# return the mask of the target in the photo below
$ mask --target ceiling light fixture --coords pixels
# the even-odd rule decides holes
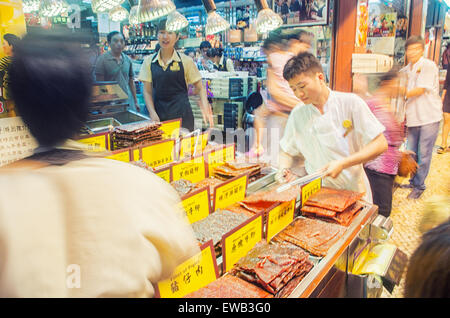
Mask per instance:
[[[170,0],[139,0],[138,11],[138,18],[140,23],[152,21],[160,18],[167,15],[176,9],[174,3]]]
[[[92,0],[91,5],[93,12],[98,13],[103,13],[113,9],[114,8],[118,6],[124,2],[124,0]]]
[[[23,0],[22,5],[23,3],[23,12],[25,13],[29,13],[34,12],[39,10],[40,0]]]
[[[138,5],[134,5],[136,6],[131,7],[129,15],[129,23],[134,25],[139,24],[138,13]]]
[[[257,33],[266,33],[276,29],[280,27],[283,23],[282,18],[271,9],[269,8],[266,0],[255,0],[255,4],[258,10],[258,13],[255,25],[256,25],[256,29]]]
[[[207,17],[207,23],[205,29],[206,36],[207,35],[209,35],[221,32],[227,30],[230,26],[230,24],[222,17],[216,12],[216,7],[214,1],[215,0],[202,0],[202,2],[204,6],[208,16]]]
[[[109,12],[109,17],[111,21],[118,22],[122,21],[128,18],[129,17],[129,13],[126,9],[121,6],[118,6],[114,8]]]
[[[63,0],[41,0],[39,8],[39,13],[44,17],[54,17],[59,15],[62,13],[67,12],[68,6],[68,4]]]
[[[188,26],[189,23],[185,17],[177,11],[175,10],[170,13],[167,17],[166,26],[166,30],[170,32],[175,32],[180,30]]]

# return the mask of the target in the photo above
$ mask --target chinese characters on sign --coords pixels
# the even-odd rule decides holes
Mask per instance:
[[[292,222],[294,218],[295,206],[295,200],[279,204],[268,212],[267,231],[266,229],[267,238],[268,243],[272,238],[286,227]]]
[[[312,195],[318,191],[319,191],[322,185],[322,179],[320,178],[318,178],[303,186],[302,185],[301,192],[301,203],[302,207],[303,207],[305,203],[311,195]]]
[[[222,184],[218,186],[214,189],[214,202],[213,211],[218,209],[225,208],[235,203],[244,199],[247,187],[248,174],[238,177],[234,178],[229,181]]]

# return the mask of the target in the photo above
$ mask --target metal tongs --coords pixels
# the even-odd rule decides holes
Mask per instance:
[[[298,178],[286,184],[279,186],[276,191],[279,193],[287,190],[293,186],[301,184],[306,184],[316,179],[323,177],[326,173],[326,169],[321,169],[316,172],[312,174],[307,175],[303,177]]]

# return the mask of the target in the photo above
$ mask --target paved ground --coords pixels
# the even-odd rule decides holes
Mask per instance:
[[[391,216],[394,226],[394,231],[389,241],[398,247],[409,256],[410,256],[417,247],[420,242],[421,234],[418,229],[419,223],[423,214],[424,203],[435,195],[450,195],[450,152],[442,154],[438,154],[434,152],[431,165],[430,172],[426,180],[427,189],[418,200],[409,200],[405,197],[412,191],[408,189],[397,189],[394,194],[393,205]],[[396,286],[391,294],[385,290],[381,297],[390,298],[394,297],[397,298],[403,297],[403,292],[405,275],[403,275],[402,281]],[[404,178],[398,178],[399,183],[408,183],[408,180]],[[440,136],[436,144],[440,145]]]

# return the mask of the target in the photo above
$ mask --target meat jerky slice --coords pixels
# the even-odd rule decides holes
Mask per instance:
[[[256,213],[252,211],[247,209],[239,204],[240,203],[236,203],[232,205],[225,208],[225,210],[227,210],[236,213],[241,213],[249,217],[253,217],[255,214]]]
[[[259,213],[269,208],[274,205],[274,202],[267,201],[263,201],[251,203],[246,203],[242,201],[238,203],[243,207],[255,213]]]
[[[213,282],[204,287],[185,296],[187,298],[269,298],[274,297],[268,293],[264,290],[244,280],[232,275],[224,275]]]
[[[362,210],[364,206],[361,202],[356,202],[355,204],[351,206],[351,208],[342,213],[338,213],[334,218],[333,216],[333,220],[337,221],[338,223],[344,226],[349,226],[354,218],[358,212]]]
[[[304,205],[301,210],[302,212],[311,214],[324,217],[330,217],[330,218],[335,216],[337,212],[323,208],[319,208],[319,207]]]
[[[361,199],[364,193],[360,193],[348,190],[341,190],[324,187],[317,192],[308,198],[305,205],[319,207],[338,212],[342,212],[349,206],[353,204],[360,199]]]
[[[246,203],[267,202],[287,202],[296,199],[300,192],[300,186],[293,186],[287,190],[278,193],[276,188],[268,191],[258,192],[244,199],[242,202],[248,204]]]

